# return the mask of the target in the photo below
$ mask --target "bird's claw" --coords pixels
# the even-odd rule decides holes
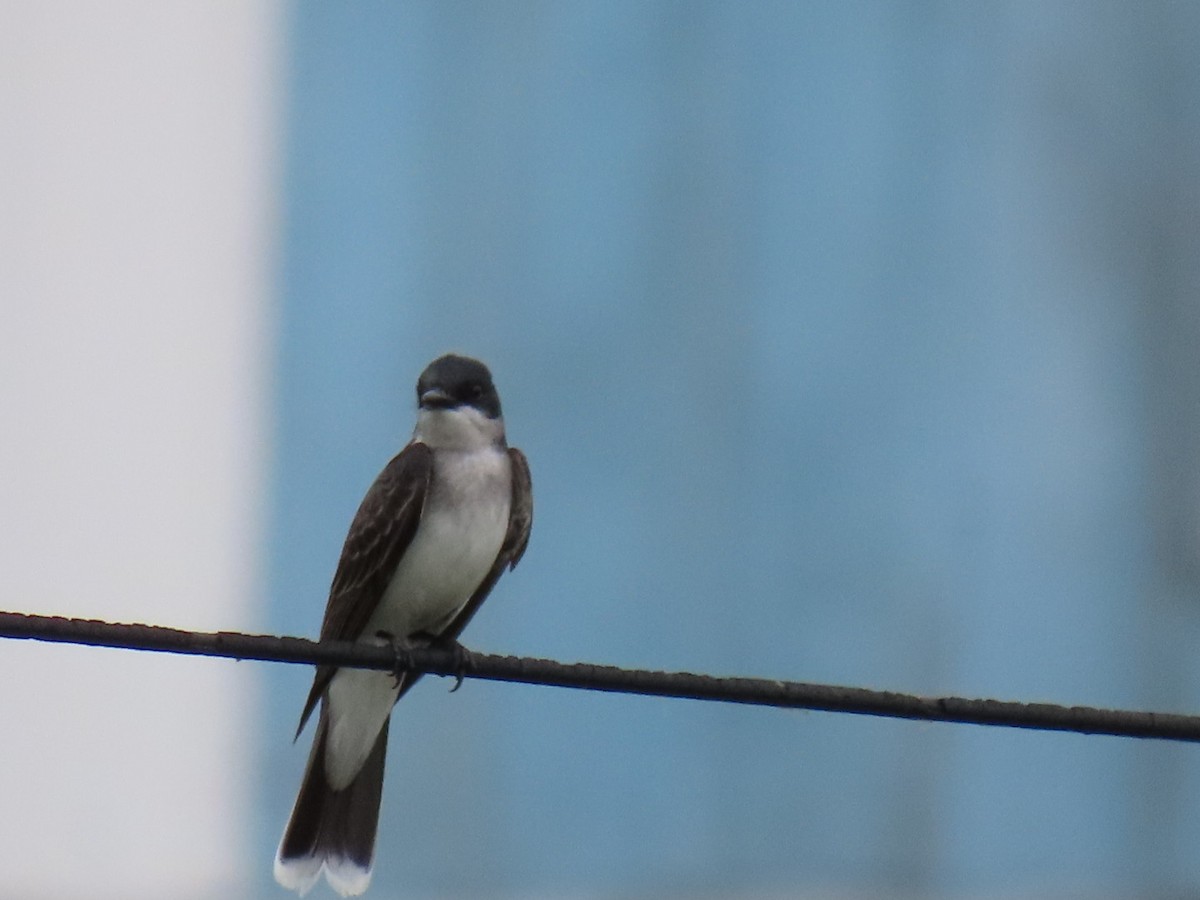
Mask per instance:
[[[392,673],[394,681],[393,689],[398,690],[409,674],[409,663],[406,646],[391,633],[379,631],[376,636],[387,643],[391,648],[394,658]]]
[[[456,692],[463,684],[470,660],[470,651],[455,639],[440,641],[438,647],[446,650],[451,654],[453,674],[456,682],[450,690],[450,694]]]

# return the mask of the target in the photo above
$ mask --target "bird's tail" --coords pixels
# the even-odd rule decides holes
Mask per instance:
[[[388,728],[387,720],[362,768],[345,790],[335,791],[329,786],[325,771],[325,756],[328,730],[327,717],[322,709],[312,748],[298,796],[276,854],[273,874],[280,884],[303,895],[316,883],[323,869],[330,886],[342,896],[354,896],[364,893],[370,882],[382,788]]]

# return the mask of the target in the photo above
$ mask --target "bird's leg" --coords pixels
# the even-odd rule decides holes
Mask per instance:
[[[470,664],[471,652],[454,637],[443,637],[438,639],[436,646],[441,649],[445,649],[451,653],[456,681],[450,692],[455,692],[462,686],[466,672]]]
[[[399,690],[411,671],[407,666],[407,657],[406,652],[411,646],[411,642],[398,640],[395,635],[385,631],[377,631],[376,637],[388,644],[392,650],[394,658],[394,665],[392,673],[395,682],[394,689]]]
[[[470,664],[471,652],[466,648],[454,637],[439,636],[424,632],[414,636],[412,640],[420,640],[420,646],[445,651],[451,655],[451,669],[456,681],[450,692],[455,692],[461,687]]]

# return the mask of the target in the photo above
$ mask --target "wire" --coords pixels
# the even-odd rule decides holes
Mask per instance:
[[[1200,742],[1200,716],[954,697],[931,698],[869,689],[785,681],[630,669],[582,663],[566,664],[551,660],[475,653],[462,647],[411,649],[337,641],[316,643],[307,639],[227,632],[205,633],[148,625],[0,612],[0,637],[238,659],[355,667],[391,671],[418,671],[432,674],[631,694],[868,715],[897,718],[1180,741]]]

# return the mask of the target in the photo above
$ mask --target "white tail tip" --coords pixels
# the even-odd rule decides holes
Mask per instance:
[[[274,876],[277,882],[286,889],[295,891],[302,897],[310,891],[324,870],[326,879],[333,890],[343,897],[362,895],[367,889],[371,879],[371,869],[362,867],[353,861],[341,859],[319,859],[315,857],[305,857],[283,860],[277,854],[274,865]]]

